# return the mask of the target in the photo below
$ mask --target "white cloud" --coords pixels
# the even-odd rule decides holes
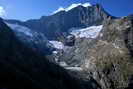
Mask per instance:
[[[0,17],[4,17],[6,13],[5,9],[1,6],[0,7]]]

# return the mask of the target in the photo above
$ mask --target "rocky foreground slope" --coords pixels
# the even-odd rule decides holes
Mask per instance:
[[[60,60],[64,61],[70,66],[76,66],[81,67],[84,72],[88,73],[88,75],[83,76],[85,77],[92,76],[98,83],[101,87],[103,89],[132,89],[133,87],[133,59],[133,16],[127,16],[129,17],[125,17],[118,19],[111,19],[109,18],[104,22],[102,31],[100,32],[98,37],[94,39],[87,39],[85,38],[77,39],[75,46],[65,52],[64,53],[61,57]]]
[[[133,63],[132,50],[133,42],[132,44],[133,34],[133,19],[130,15],[129,17],[121,18],[123,19],[107,20],[105,23],[103,29],[101,33],[102,35],[98,37],[95,41],[96,42],[92,42],[93,44],[88,50],[88,56],[86,60],[85,59],[85,64],[82,65],[83,68],[87,69],[87,71],[91,72],[93,77],[97,80],[102,87],[104,89],[124,89],[128,87],[132,87],[133,89],[132,81],[133,83],[132,77],[133,79]]]

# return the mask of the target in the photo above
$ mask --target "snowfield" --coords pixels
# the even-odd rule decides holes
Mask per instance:
[[[64,44],[62,42],[56,41],[48,41],[55,47],[53,48],[62,49],[64,48]]]
[[[11,29],[24,34],[31,37],[33,36],[31,29],[28,28],[17,24],[14,24],[6,23]]]
[[[72,28],[70,34],[74,35],[76,38],[96,38],[99,34],[103,27],[103,25],[98,25],[100,26],[91,26],[86,28],[78,29],[74,28],[76,29]]]

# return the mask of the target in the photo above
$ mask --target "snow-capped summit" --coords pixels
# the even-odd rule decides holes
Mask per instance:
[[[73,4],[66,8],[65,11],[68,11],[72,9],[81,5],[83,4],[79,3],[77,4]]]
[[[85,7],[93,6],[88,2],[83,4],[81,5]]]
[[[68,11],[79,6],[87,7],[92,6],[90,3],[86,3],[82,4],[83,3],[79,3],[77,4],[73,4],[66,8],[65,11]]]
[[[81,3],[73,4],[66,8],[60,7],[55,11],[54,10],[53,14],[57,13],[61,11],[66,11],[66,12],[71,10],[71,9],[75,8],[79,6],[87,7],[92,6],[91,4],[87,2],[88,3],[82,3],[84,4]]]
[[[60,7],[55,11],[53,12],[54,14],[61,11],[65,11],[66,10],[62,7]]]

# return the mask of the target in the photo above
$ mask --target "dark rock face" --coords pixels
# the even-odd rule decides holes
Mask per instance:
[[[70,35],[66,37],[68,38],[65,39],[65,41],[64,45],[69,46],[74,46],[75,42],[75,38],[76,39],[74,35]]]
[[[93,6],[85,8],[86,7],[80,6],[79,6],[67,12],[63,11],[50,16],[44,16],[39,19],[33,20],[29,20],[25,22],[23,22],[15,20],[8,20],[9,23],[18,23],[18,24],[26,26],[30,28],[31,29],[41,32],[43,32],[45,36],[49,39],[59,39],[57,38],[63,35],[63,33],[67,33],[70,28],[75,27],[85,27],[89,26],[102,24],[103,21],[110,16],[107,12],[105,12],[103,8],[99,5],[93,5]]]
[[[17,38],[10,28],[5,24],[4,24],[2,20],[0,20],[0,88],[13,89],[99,89],[99,88],[98,84],[94,83],[97,81],[93,80],[85,81],[81,79],[78,79],[78,77],[74,77],[72,72],[68,72],[64,69],[57,65],[47,60],[44,55],[39,54],[38,52],[34,51],[28,47],[19,40]],[[89,81],[89,85],[88,83]]]

